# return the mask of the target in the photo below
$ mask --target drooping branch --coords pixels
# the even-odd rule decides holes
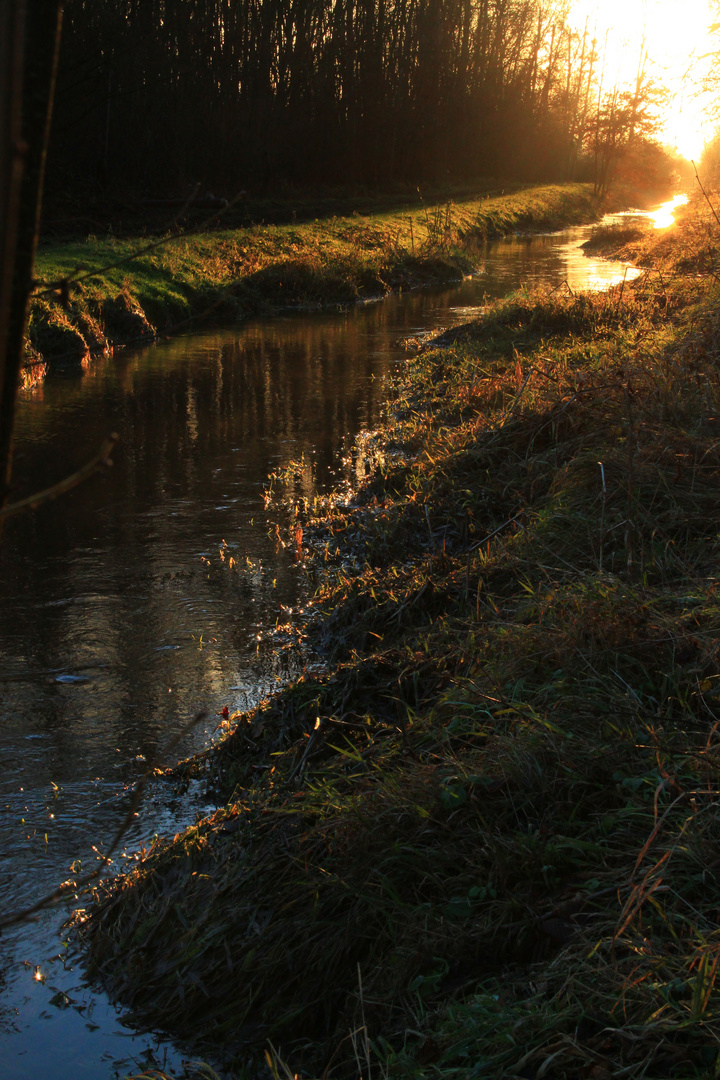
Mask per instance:
[[[194,227],[156,240],[115,261],[83,273],[78,272],[68,277],[51,282],[41,281],[31,283],[34,289],[41,285],[43,290],[33,293],[37,297],[55,296],[59,290],[69,290],[70,286],[93,279],[130,263],[145,255],[163,248],[176,241],[183,240],[202,233],[218,222],[246,196],[246,192],[242,190],[220,210]],[[179,219],[187,206],[191,203],[195,193],[192,194],[177,217]]]
[[[95,845],[94,849],[100,860],[100,865],[91,872],[81,878],[67,880],[32,904],[22,909],[0,913],[0,931],[6,927],[30,920],[41,911],[55,904],[70,894],[85,888],[100,877],[103,871],[112,862],[112,856],[135,819],[136,813],[141,803],[148,780],[155,774],[161,754],[159,754],[148,766],[134,787],[126,812],[107,850],[101,854]],[[163,751],[163,755],[171,753],[184,737],[208,716],[205,711],[201,711],[173,737]]]
[[[74,473],[55,484],[43,490],[23,499],[0,508],[0,522],[25,511],[34,510],[44,504],[57,498],[80,484],[91,476],[101,468],[112,466],[111,455],[119,436],[114,432],[102,444],[97,454]]]

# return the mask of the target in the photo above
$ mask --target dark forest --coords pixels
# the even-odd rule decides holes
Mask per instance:
[[[245,0],[71,0],[66,6],[49,179],[51,188],[128,185],[135,191],[171,194],[198,183],[227,194],[244,185],[439,182],[483,175],[505,175],[524,180],[582,179],[577,159],[584,139],[593,128],[600,68],[598,45],[589,31],[571,32],[564,20],[564,6],[535,0]]]

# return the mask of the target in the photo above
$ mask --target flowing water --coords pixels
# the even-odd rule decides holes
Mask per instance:
[[[268,519],[262,493],[269,472],[298,460],[298,491],[308,496],[335,483],[343,469],[363,469],[362,457],[344,456],[359,433],[378,426],[385,398],[384,379],[407,355],[401,341],[448,327],[476,314],[486,300],[540,284],[601,290],[637,272],[617,263],[584,257],[579,245],[589,236],[589,225],[553,234],[511,237],[487,246],[475,275],[453,288],[408,294],[330,314],[296,314],[158,344],[55,374],[20,398],[17,419],[15,474],[18,496],[56,482],[92,455],[110,430],[121,434],[112,468],[56,501],[7,523],[0,549],[0,912],[24,908],[76,871],[91,870],[125,813],[129,788],[201,707],[208,714],[173,751],[173,761],[203,747],[215,737],[222,708],[247,708],[311,661],[296,647],[277,648],[264,635],[307,601],[304,579],[287,518]],[[4,1080],[109,1080],[147,1065],[179,1068],[182,1051],[155,1035],[136,1032],[65,956],[58,932],[68,908],[62,906],[0,936],[0,1077]],[[206,808],[199,790],[178,801],[159,788],[145,804],[123,844],[130,853],[156,833],[175,832]]]

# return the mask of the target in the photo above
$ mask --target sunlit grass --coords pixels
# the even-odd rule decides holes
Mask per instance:
[[[95,236],[43,248],[38,257],[36,271],[40,290],[64,279],[82,278],[70,287],[68,303],[63,304],[59,295],[40,296],[31,309],[29,337],[33,358],[81,358],[114,342],[121,344],[158,333],[222,322],[237,322],[257,312],[287,307],[324,307],[383,295],[393,289],[458,279],[471,268],[478,244],[490,237],[530,228],[550,228],[572,221],[591,219],[596,209],[589,184],[543,186],[496,197],[468,198],[368,216],[334,217],[296,224],[264,225],[171,239],[167,243],[128,262],[121,262],[142,247],[140,240]],[[122,297],[123,318],[116,312],[117,296]]]

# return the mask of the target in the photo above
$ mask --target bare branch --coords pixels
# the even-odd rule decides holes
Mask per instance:
[[[134,820],[148,781],[154,774],[160,759],[170,753],[193,728],[208,716],[204,710],[196,714],[171,740],[165,749],[150,762],[142,776],[135,785],[127,812],[106,852],[98,855],[102,864],[81,879],[71,879],[63,883],[30,906],[23,909],[0,914],[0,931],[6,927],[30,920],[42,910],[53,905],[69,894],[85,888],[99,877],[112,860],[112,856]]]
[[[40,292],[33,292],[33,297],[46,297],[56,295],[58,290],[67,290],[69,286],[88,280],[120,267],[168,244],[201,233],[221,218],[230,210],[246,195],[246,191],[241,191],[223,208],[196,227],[170,236],[163,237],[147,245],[112,263],[82,274],[48,283],[39,281],[33,282],[36,288],[42,285],[46,287]],[[186,206],[192,201],[193,195]]]
[[[75,487],[87,479],[102,467],[111,467],[113,463],[110,456],[119,438],[116,433],[112,433],[102,444],[97,454],[77,471],[54,485],[17,502],[0,508],[0,522],[25,510],[35,510],[41,505],[56,498]]]
[[[700,179],[696,164],[693,160],[692,162],[698,184],[705,199],[718,225],[720,226],[720,220],[707,192]]]

